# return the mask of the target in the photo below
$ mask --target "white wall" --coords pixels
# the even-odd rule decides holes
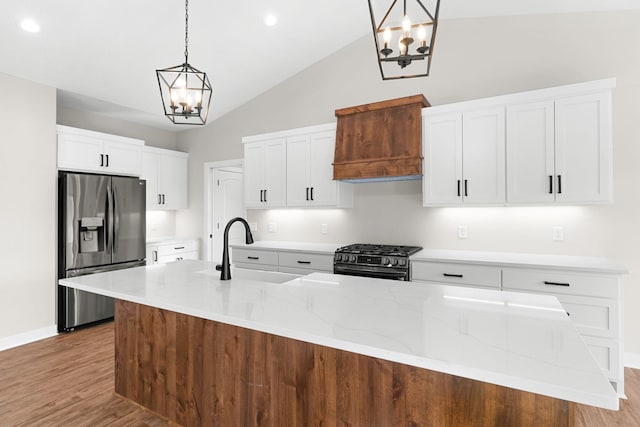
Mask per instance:
[[[355,192],[355,208],[351,210],[295,210],[249,211],[249,219],[259,224],[258,239],[323,241],[351,243],[357,241],[419,244],[432,248],[510,251],[611,257],[632,270],[625,283],[625,352],[640,353],[640,313],[635,306],[640,299],[640,250],[637,245],[640,235],[640,146],[637,142],[640,129],[636,104],[640,98],[640,25],[640,11],[570,14],[452,20],[441,22],[430,77],[385,83],[380,79],[371,35],[366,36],[205,127],[178,135],[178,147],[190,153],[190,209],[177,213],[176,226],[178,234],[203,237],[203,162],[243,157],[241,140],[243,136],[335,121],[334,109],[420,93],[435,105],[610,77],[618,78],[613,100],[614,116],[614,172],[615,204],[605,206],[504,208],[422,208],[420,182],[406,182],[358,185]],[[554,242],[550,239],[553,225],[565,226],[565,242]],[[456,229],[461,223],[468,226],[469,239],[457,240]],[[268,222],[277,222],[278,233],[264,233]],[[320,223],[329,223],[329,235],[320,235]]]
[[[0,116],[0,127],[2,134],[0,145],[0,198],[2,205],[0,212],[0,339],[50,327],[56,324],[55,307],[56,277],[56,196],[57,192],[56,151],[56,93],[54,88],[30,82],[0,73],[0,91],[4,107]]]

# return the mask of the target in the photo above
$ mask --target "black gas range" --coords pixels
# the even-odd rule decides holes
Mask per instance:
[[[411,267],[409,257],[422,249],[422,247],[416,246],[383,245],[377,244],[353,244],[347,246],[341,247],[336,250],[334,256],[334,273],[339,274],[409,281],[411,280]]]

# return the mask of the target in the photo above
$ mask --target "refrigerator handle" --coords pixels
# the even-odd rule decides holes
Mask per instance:
[[[115,185],[112,187],[113,195],[113,215],[114,219],[113,246],[113,251],[115,254],[116,248],[116,242],[118,241],[117,237],[119,233],[120,217],[117,202],[117,193]]]
[[[107,252],[111,253],[111,247],[112,241],[111,237],[113,236],[112,231],[112,224],[113,212],[112,208],[113,202],[112,194],[110,185],[107,185],[107,203],[105,215],[106,217],[106,222],[105,243],[107,248]]]

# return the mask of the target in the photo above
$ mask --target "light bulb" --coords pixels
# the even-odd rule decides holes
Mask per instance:
[[[390,28],[387,27],[384,31],[383,36],[385,44],[386,45],[390,42],[391,38],[391,32]]]
[[[426,41],[426,30],[424,26],[423,25],[419,25],[417,32],[418,39],[421,41]]]
[[[408,15],[405,15],[402,24],[403,32],[407,34],[410,32],[411,28],[411,23],[408,17]]]

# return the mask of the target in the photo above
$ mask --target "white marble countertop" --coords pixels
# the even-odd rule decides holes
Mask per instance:
[[[60,280],[59,284],[116,298],[339,349],[580,403],[612,409],[618,409],[617,395],[599,368],[573,325],[555,297],[440,285],[422,286],[414,283],[318,273],[290,280],[294,276],[277,273],[238,269],[232,271],[232,281],[220,281],[212,263],[186,260],[179,262],[127,269]]]
[[[567,270],[611,274],[627,274],[628,270],[623,266],[607,258],[577,256],[533,254],[503,252],[467,251],[455,250],[424,249],[411,257],[411,261],[425,261],[459,263],[482,265],[496,265],[504,267],[537,268]]]
[[[231,244],[231,248],[240,248],[266,250],[284,252],[300,252],[333,255],[336,249],[337,249],[345,244],[331,243],[314,243],[287,241],[257,241],[254,243],[249,245],[241,244]]]

